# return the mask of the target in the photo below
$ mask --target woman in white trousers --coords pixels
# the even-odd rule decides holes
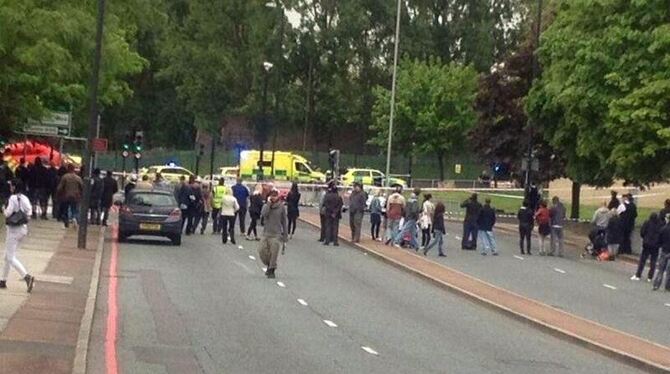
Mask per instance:
[[[32,291],[35,279],[26,270],[22,263],[17,259],[16,254],[19,248],[19,244],[29,231],[26,223],[18,226],[14,226],[6,225],[6,236],[4,260],[4,264],[0,280],[0,288],[6,288],[6,282],[11,266],[15,269],[26,283],[28,293]],[[24,186],[22,181],[18,179],[10,182],[10,190],[12,194],[4,211],[5,217],[10,217],[13,213],[21,211],[25,213],[28,218],[33,210],[29,200],[24,194]]]

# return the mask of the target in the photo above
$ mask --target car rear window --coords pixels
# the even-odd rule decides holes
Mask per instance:
[[[148,193],[139,193],[131,195],[129,203],[130,205],[153,206],[177,206],[175,198],[171,195],[166,194]]]

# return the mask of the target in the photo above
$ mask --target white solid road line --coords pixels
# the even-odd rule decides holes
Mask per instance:
[[[308,304],[305,300],[301,299],[297,299],[298,303],[299,303],[304,306],[308,306]]]
[[[514,258],[521,260],[524,260],[524,257],[518,256],[519,255],[514,255]]]
[[[286,286],[283,282],[279,281],[278,280],[277,285],[280,287],[285,288]]]
[[[558,268],[554,268],[554,272],[555,271],[562,274],[566,274],[566,271]]]
[[[247,256],[250,258],[248,259],[255,260],[257,259],[253,256],[251,255]]]
[[[368,353],[374,355],[378,355],[378,352],[371,348],[366,346],[362,346],[361,348]]]
[[[334,328],[338,326],[332,321],[328,320],[323,320],[324,323],[330,327]]]
[[[616,287],[608,284],[603,284],[603,286],[610,289],[614,290],[618,289]]]

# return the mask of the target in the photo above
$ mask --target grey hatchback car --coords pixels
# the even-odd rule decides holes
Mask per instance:
[[[172,193],[167,191],[134,189],[125,198],[124,202],[120,203],[119,210],[119,224],[118,241],[125,241],[129,236],[138,235],[160,236],[169,238],[174,245],[181,245],[181,240],[182,218],[181,213],[176,200]]]

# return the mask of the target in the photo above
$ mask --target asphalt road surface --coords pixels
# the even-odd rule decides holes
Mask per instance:
[[[257,242],[238,241],[238,245],[222,245],[219,237],[208,234],[186,237],[180,248],[156,240],[135,241],[118,245],[117,270],[114,277],[109,276],[110,262],[116,251],[106,251],[89,354],[89,373],[109,372],[111,359],[117,357],[119,372],[132,373],[520,373],[634,373],[635,369],[579,346],[560,339],[430,284],[347,246],[325,247],[316,242],[317,231],[301,224],[280,261],[277,280],[269,280],[264,277],[256,251]],[[108,294],[110,281],[119,283],[114,299]],[[117,315],[110,313],[109,305],[117,305]]]
[[[653,291],[650,283],[646,283],[648,265],[643,273],[643,281],[631,281],[630,277],[634,274],[637,266],[623,261],[603,262],[580,258],[581,249],[566,247],[564,258],[538,256],[539,243],[533,237],[532,256],[521,255],[518,246],[518,236],[498,231],[495,235],[500,256],[481,256],[478,251],[461,251],[462,223],[447,221],[446,226],[447,231],[446,246],[447,258],[439,258],[435,247],[427,256],[435,261],[498,286],[605,325],[665,345],[670,345],[670,330],[659,326],[667,326],[670,313],[670,293],[661,290]],[[366,214],[364,222],[364,235],[369,236],[369,218]],[[346,214],[343,222],[349,222]],[[350,235],[348,230],[343,234]]]

